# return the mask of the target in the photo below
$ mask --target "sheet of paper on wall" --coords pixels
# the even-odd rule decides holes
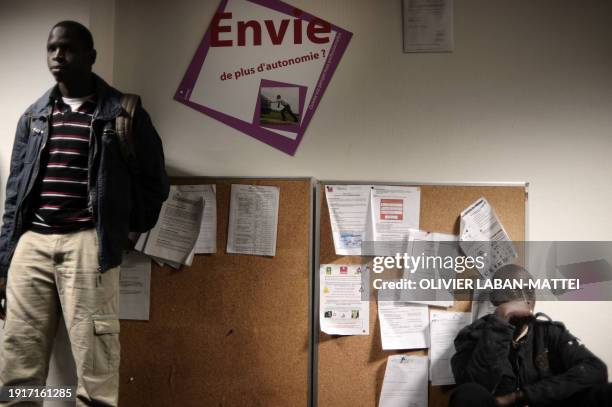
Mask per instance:
[[[201,196],[204,201],[204,210],[200,227],[200,232],[194,250],[194,254],[203,254],[216,253],[217,249],[216,239],[217,233],[217,215],[216,192],[216,185],[212,184],[207,184],[203,185],[181,185],[177,186],[178,190],[186,196],[195,198]]]
[[[448,255],[454,256],[458,250],[458,236],[450,234],[430,232],[419,230],[411,230],[409,237],[409,246],[407,252],[412,258],[422,257],[422,259],[444,257]],[[401,300],[419,304],[424,304],[437,307],[451,307],[454,303],[453,293],[438,288],[432,295],[431,291],[402,290],[400,294]],[[437,264],[425,264],[429,267],[414,270],[407,268],[404,269],[403,278],[412,280],[424,278],[437,280],[442,278],[446,279],[455,277]]]
[[[369,335],[369,300],[363,300],[362,295],[367,284],[369,270],[366,264],[355,265],[323,264],[320,268],[319,280],[320,286],[320,301],[319,306],[320,330],[331,335]]]
[[[373,186],[370,191],[370,211],[366,230],[366,241],[373,242],[373,249],[366,250],[372,255],[387,255],[392,256],[407,250],[410,232],[419,228],[420,208],[420,187],[394,186]]]
[[[326,185],[325,190],[335,250],[337,255],[362,255],[362,242],[365,236],[368,207],[370,196],[371,185]]]
[[[195,244],[199,236],[204,207],[204,199],[200,196],[195,196],[181,192],[177,186],[172,186],[167,200],[163,203],[158,221],[154,227],[147,233],[140,236],[135,248],[150,256],[158,258],[165,262],[179,264],[191,265],[193,258]]]
[[[453,7],[453,0],[403,0],[403,16],[404,52],[449,52],[453,51],[454,45],[454,35],[453,20],[454,16]]]
[[[385,373],[378,407],[428,407],[428,360],[427,356],[399,355],[388,356]]]
[[[150,258],[138,252],[132,251],[124,254],[120,270],[120,279],[119,283],[120,289],[120,319],[139,320],[149,320],[151,262]]]
[[[467,312],[441,311],[430,310],[430,349],[429,353],[430,361],[430,379],[433,385],[446,385],[455,384],[455,381],[451,366],[451,359],[455,352],[454,340],[460,330],[471,323],[471,313]]]
[[[477,320],[486,315],[494,313],[496,308],[488,299],[484,299],[480,301],[476,300],[472,300],[471,309],[471,318],[473,322]]]
[[[275,256],[276,250],[279,204],[280,188],[272,186],[246,185],[232,184],[231,189],[229,223],[228,230],[227,253],[269,256]]]
[[[429,313],[427,305],[417,304],[395,301],[378,301],[378,313],[380,325],[382,345],[383,350],[402,349],[421,349],[429,347]]]
[[[475,257],[480,256],[484,257],[485,267],[478,270],[483,277],[487,279],[491,277],[495,270],[502,266],[513,262],[517,257],[517,253],[509,236],[502,224],[499,220],[493,208],[485,198],[480,198],[461,213],[460,230],[460,245],[465,255]]]

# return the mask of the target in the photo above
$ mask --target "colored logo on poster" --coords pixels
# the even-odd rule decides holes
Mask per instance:
[[[383,220],[401,221],[404,217],[403,206],[403,199],[381,199],[380,204],[380,219]]]

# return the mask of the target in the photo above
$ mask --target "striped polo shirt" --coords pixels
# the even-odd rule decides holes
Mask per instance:
[[[88,210],[88,191],[89,173],[88,166],[92,118],[96,107],[95,101],[91,98],[83,102],[75,111],[67,103],[73,104],[73,100],[65,99],[66,103],[60,98],[56,98],[50,124],[49,137],[41,161],[41,166],[37,182],[38,199],[35,199],[30,218],[30,229],[40,233],[65,233],[93,227],[94,225],[92,213]]]

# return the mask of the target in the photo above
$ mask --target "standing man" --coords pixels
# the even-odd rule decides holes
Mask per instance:
[[[282,110],[280,110],[282,117],[283,122],[284,121],[288,121],[286,119],[285,113],[288,113],[293,118],[294,122],[298,123],[298,119],[291,109],[291,108],[290,104],[283,99],[280,95],[277,95],[277,98],[278,108]]]
[[[132,116],[122,107],[122,94],[91,72],[96,56],[92,35],[86,27],[74,21],[63,21],[53,27],[47,40],[47,64],[57,84],[26,110],[18,122],[6,191],[5,209],[0,237],[0,298],[5,300],[0,315],[5,321],[3,340],[0,344],[0,385],[5,386],[44,386],[48,372],[49,360],[59,318],[63,315],[77,369],[77,406],[116,406],[118,397],[119,339],[118,300],[119,267],[129,231],[143,232],[155,226],[161,206],[169,191],[161,141],[144,109],[138,104]],[[119,117],[131,124],[131,143],[119,138],[115,125]]]

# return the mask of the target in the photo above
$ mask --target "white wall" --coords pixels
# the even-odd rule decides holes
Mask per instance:
[[[46,67],[46,42],[50,28],[57,22],[68,19],[78,21],[91,28],[99,54],[95,69],[99,73],[112,80],[113,64],[114,0],[65,0],[54,2],[43,0],[22,0],[18,2],[6,0],[0,0],[0,54],[2,58],[0,65],[0,143],[0,202],[4,202],[6,182],[8,175],[14,133],[19,116],[55,82]],[[50,369],[49,383],[75,383],[74,365],[65,329],[61,320]],[[0,207],[0,215],[4,210],[3,203]],[[46,405],[59,405],[60,403],[46,403]]]
[[[295,157],[290,157],[172,100],[174,93],[219,2],[215,1],[184,0],[171,2],[159,0],[117,1],[115,57],[115,83],[124,90],[140,93],[163,138],[169,169],[175,175],[245,175],[278,176],[311,175],[321,179],[459,182],[472,181],[530,181],[528,236],[533,240],[612,240],[612,183],[609,178],[612,171],[612,2],[605,0],[572,1],[568,0],[457,0],[455,19],[456,50],[451,54],[402,54],[401,0],[291,0],[291,4],[318,15],[355,34]],[[612,329],[607,329],[612,303],[590,303],[538,304],[540,309],[563,321],[612,367]]]

